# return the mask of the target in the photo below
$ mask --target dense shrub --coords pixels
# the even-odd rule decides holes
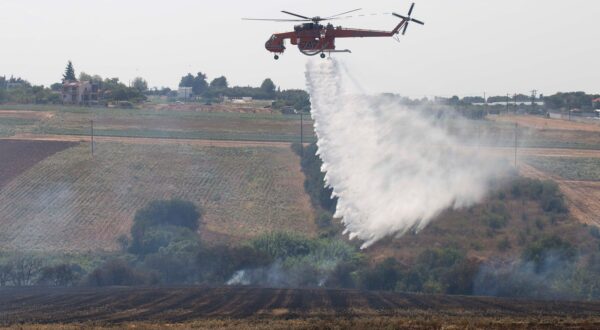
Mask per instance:
[[[290,233],[280,232],[276,232],[260,236],[252,240],[250,244],[256,250],[274,259],[282,259],[290,257],[303,256],[309,254],[314,244],[314,242],[304,236]]]
[[[396,260],[392,258],[389,258],[376,265],[371,269],[362,272],[361,281],[361,287],[368,290],[394,290],[396,287],[399,280],[402,275],[402,271],[400,266]]]
[[[518,178],[512,182],[510,189],[512,195],[516,198],[527,198],[527,199],[539,201],[543,210],[547,212],[566,213],[568,210],[564,201],[564,197],[560,191],[558,185],[554,182],[549,180],[543,181],[537,179],[523,178]]]
[[[148,274],[134,268],[128,263],[122,260],[112,260],[97,268],[88,275],[86,279],[86,284],[92,286],[130,286],[151,284],[157,282],[156,278]]]
[[[136,212],[131,230],[132,242],[131,240],[130,252],[137,254],[143,255],[156,252],[162,247],[167,246],[171,241],[178,240],[193,240],[199,227],[199,223],[202,215],[201,211],[191,202],[174,199],[166,201],[154,201]]]
[[[562,262],[568,262],[573,261],[576,255],[576,249],[569,243],[556,236],[544,238],[533,243],[526,247],[522,255],[522,259],[527,262],[532,262],[535,266],[535,270],[538,272],[542,271],[544,266],[549,258],[555,259]]]
[[[306,191],[309,195],[314,206],[321,208],[331,213],[334,213],[337,203],[337,198],[333,198],[332,195],[333,190],[330,188],[326,188],[324,180],[325,174],[321,171],[322,161],[317,154],[317,148],[316,144],[312,144],[309,146],[304,148],[302,155],[301,165],[306,178],[304,185]]]
[[[63,264],[65,263],[56,265],[43,267],[41,271],[41,274],[38,280],[38,284],[46,285],[61,286],[67,286],[74,285],[80,278],[83,273],[83,269],[79,265],[73,264]]]

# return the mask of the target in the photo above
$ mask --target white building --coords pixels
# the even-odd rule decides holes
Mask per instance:
[[[83,104],[89,105],[90,104],[98,101],[98,84],[91,83],[88,81],[64,81],[62,89],[62,100],[63,104],[74,104],[78,105]]]
[[[192,98],[193,94],[192,89],[192,87],[179,87],[178,91],[177,92],[177,97],[180,99],[184,99],[186,100]]]

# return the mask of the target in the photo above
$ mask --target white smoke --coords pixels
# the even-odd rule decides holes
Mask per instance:
[[[388,98],[351,94],[350,89],[361,89],[344,71],[336,60],[308,62],[306,72],[307,86],[310,94],[319,155],[324,163],[322,169],[326,174],[326,184],[332,188],[338,201],[335,217],[341,218],[351,239],[358,238],[364,241],[364,249],[378,240],[391,235],[401,236],[410,230],[419,231],[444,210],[469,206],[479,201],[485,196],[489,181],[498,170],[497,163],[480,155],[475,149],[466,147],[443,126],[436,117],[428,114],[426,110],[410,109]]]

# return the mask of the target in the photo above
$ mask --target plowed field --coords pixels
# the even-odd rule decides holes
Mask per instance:
[[[515,300],[495,298],[409,294],[386,292],[365,292],[348,290],[300,289],[273,289],[237,287],[214,288],[192,287],[168,288],[55,289],[5,289],[0,291],[0,324],[9,325],[20,323],[92,323],[96,325],[119,324],[129,322],[152,322],[179,323],[197,320],[224,319],[242,320],[248,318],[265,322],[280,320],[309,318],[316,322],[327,320],[334,323],[349,318],[362,318],[395,317],[398,321],[390,324],[401,325],[400,320],[412,320],[413,328],[421,322],[422,329],[428,320],[432,327],[436,319],[443,324],[463,324],[461,329],[482,320],[489,322],[484,328],[511,328],[527,326],[534,329],[544,324],[548,327],[561,328],[579,325],[589,327],[600,326],[600,302],[572,302]]]
[[[52,141],[31,141],[9,140],[0,140],[0,188],[22,173],[26,171],[40,161],[58,152],[76,145],[77,143]]]

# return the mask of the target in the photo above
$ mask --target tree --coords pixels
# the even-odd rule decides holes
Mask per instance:
[[[17,255],[10,260],[10,267],[12,271],[11,278],[13,285],[18,286],[22,286],[29,285],[33,284],[33,280],[39,273],[41,271],[42,265],[41,259],[31,255]]]
[[[190,73],[188,73],[188,74],[182,77],[179,84],[179,87],[192,87],[194,82],[194,76]]]
[[[63,81],[77,81],[77,79],[75,75],[75,71],[71,61],[68,61],[68,64],[65,70],[65,72],[63,76]]]
[[[102,77],[98,75],[91,75],[84,72],[81,72],[79,76],[79,81],[88,81],[97,83],[102,82]]]
[[[80,266],[76,265],[62,264],[57,265],[44,267],[41,271],[41,274],[38,280],[38,284],[47,285],[62,286],[66,286],[73,285],[78,278],[79,274],[83,271]]]
[[[136,77],[133,82],[133,88],[134,88],[141,92],[144,92],[148,90],[148,86],[147,81],[140,77]]]
[[[117,260],[111,260],[100,267],[97,268],[88,275],[87,280],[87,284],[93,286],[131,286],[149,284],[153,282],[152,278],[144,274],[132,267],[125,261],[116,259]]]
[[[274,97],[276,92],[276,87],[273,81],[269,78],[268,78],[264,80],[260,88],[263,93],[268,97]]]
[[[179,87],[192,87],[192,92],[196,95],[202,95],[206,91],[208,87],[207,76],[199,71],[195,77],[190,73],[185,76],[181,78],[180,82]]]
[[[134,223],[131,229],[132,243],[130,248],[130,252],[142,255],[158,251],[162,247],[168,246],[172,242],[183,240],[193,240],[192,236],[197,237],[196,231],[198,230],[200,220],[203,212],[191,202],[174,199],[172,200],[164,200],[154,201],[150,203],[145,207],[137,211],[134,217]]]
[[[224,89],[228,88],[228,82],[226,78],[227,77],[222,76],[212,80],[210,84],[210,88],[220,89]]]

